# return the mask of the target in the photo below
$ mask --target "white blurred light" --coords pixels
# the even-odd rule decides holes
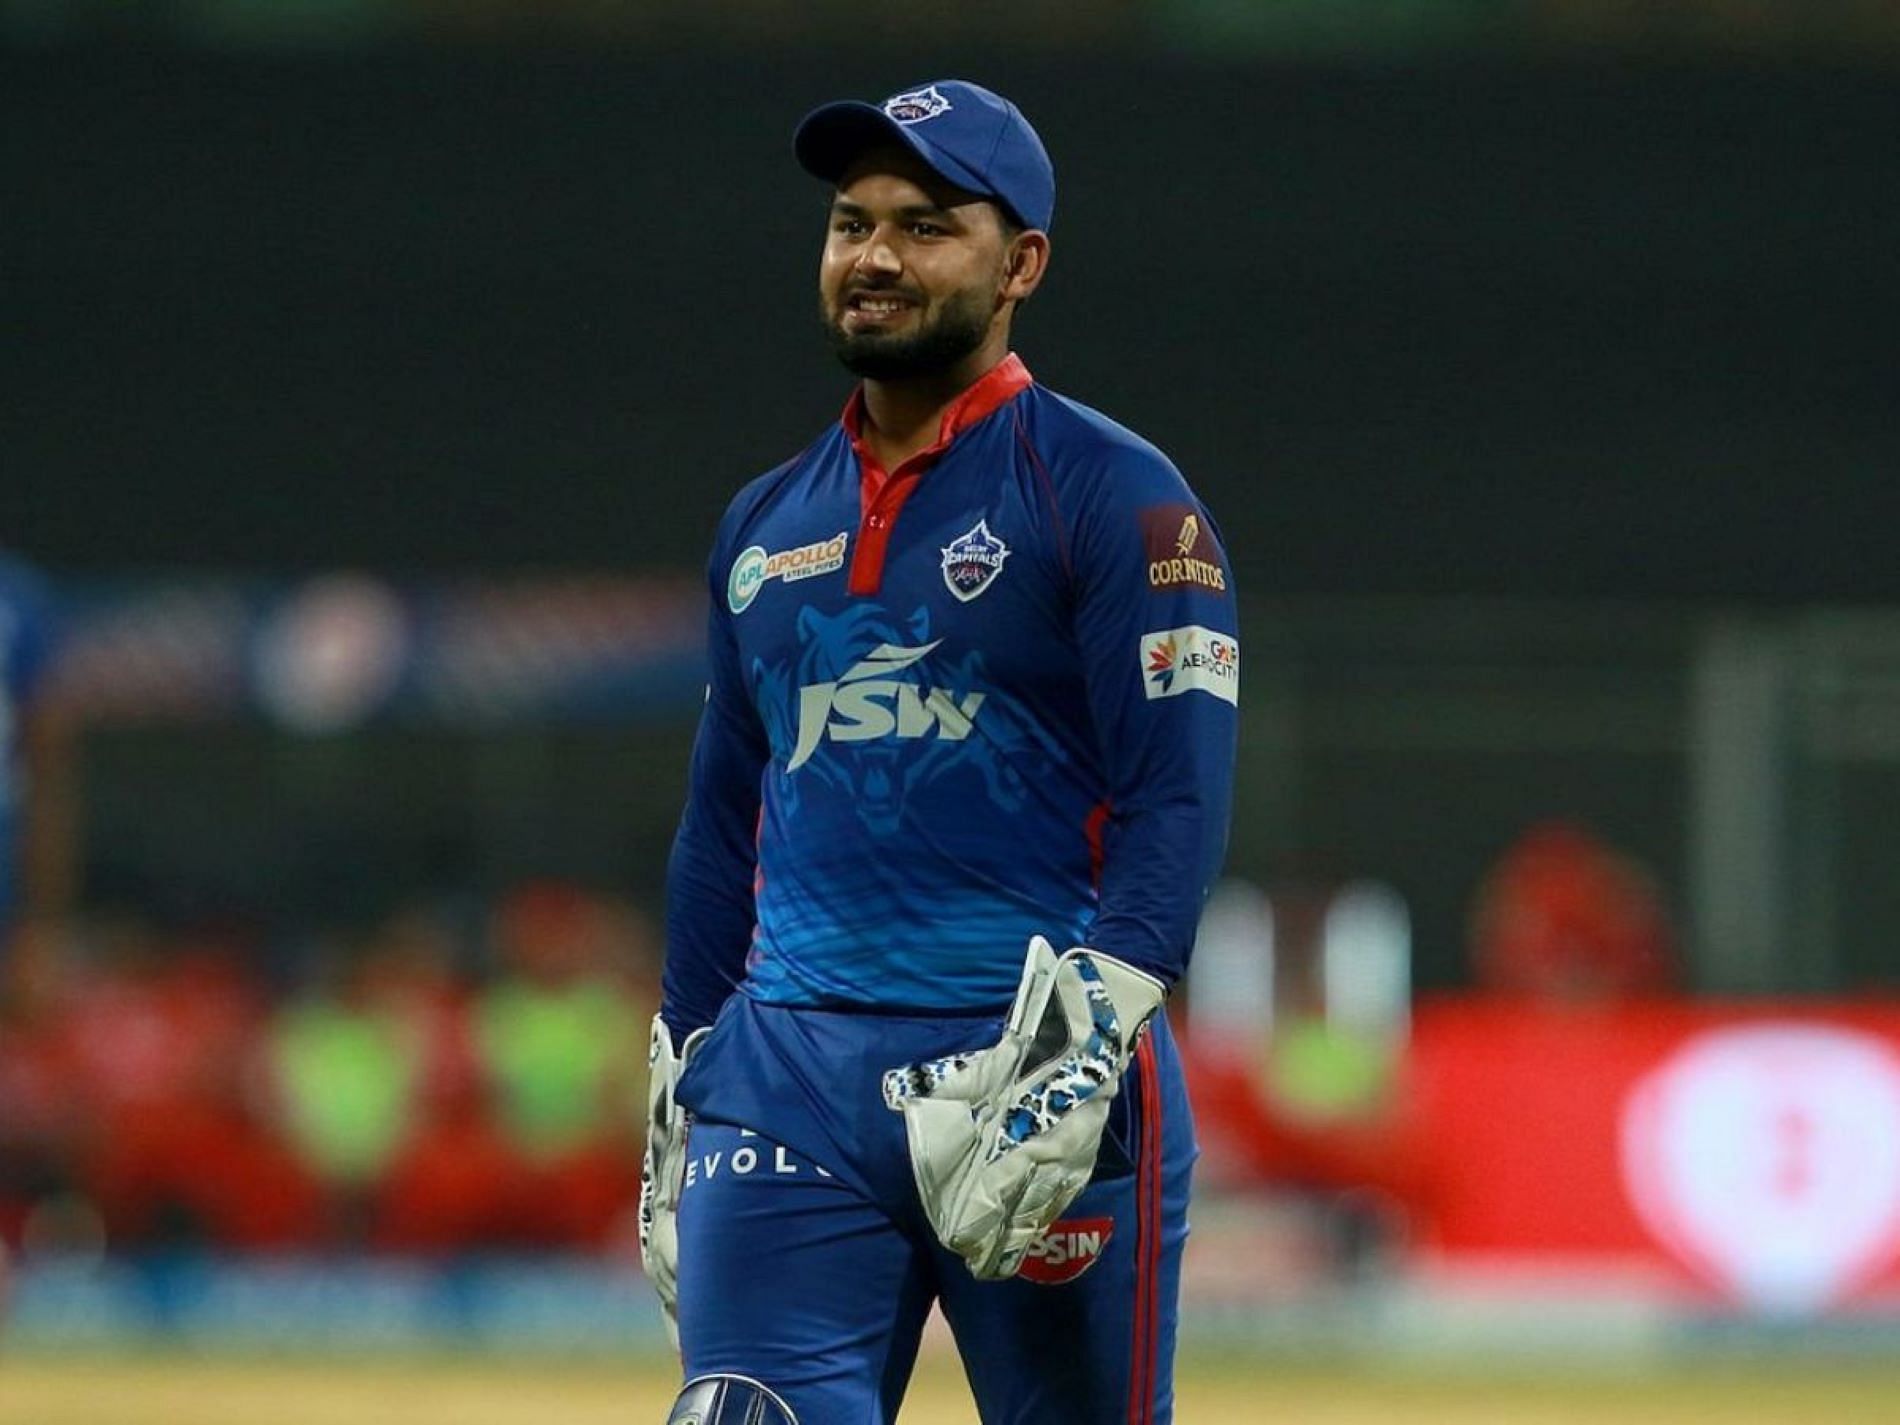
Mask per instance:
[[[1189,1027],[1192,1034],[1255,1035],[1271,1029],[1274,1011],[1275,945],[1272,909],[1267,895],[1248,882],[1229,877],[1216,885],[1203,911],[1189,974]]]
[[[400,680],[409,646],[407,619],[401,601],[383,585],[366,577],[343,575],[315,580],[289,599],[260,632],[256,657],[259,700],[280,722],[297,731],[314,734],[339,732],[362,724],[389,697]]]
[[[1336,1027],[1379,1037],[1402,1037],[1410,1022],[1412,943],[1408,910],[1402,896],[1390,885],[1362,880],[1346,886],[1332,899],[1324,919],[1321,972],[1326,1019]]]

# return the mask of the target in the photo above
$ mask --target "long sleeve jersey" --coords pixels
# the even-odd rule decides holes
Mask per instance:
[[[709,1021],[734,989],[766,1003],[916,1013],[996,1010],[1013,996],[1029,935],[1097,949],[1173,982],[1186,966],[1201,905],[1225,850],[1237,729],[1239,648],[1232,576],[1213,521],[1164,454],[1105,416],[1039,386],[1013,355],[968,389],[944,415],[937,444],[886,473],[862,440],[862,393],[809,449],[745,487],[720,522],[708,570],[710,684],[691,763],[689,797],[669,863],[663,1010],[675,1037]]]

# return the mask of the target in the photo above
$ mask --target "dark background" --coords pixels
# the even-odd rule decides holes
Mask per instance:
[[[790,129],[815,104],[961,73],[1011,94],[1033,118],[1058,162],[1054,271],[1017,330],[1038,377],[1133,426],[1171,452],[1217,513],[1240,580],[1251,668],[1230,871],[1295,893],[1369,876],[1399,888],[1413,914],[1420,985],[1463,979],[1469,909],[1484,872],[1528,825],[1556,816],[1593,828],[1655,873],[1686,945],[1695,942],[1697,660],[1719,622],[1743,616],[1818,709],[1842,687],[1869,698],[1867,752],[1841,751],[1796,716],[1779,758],[1788,807],[1775,831],[1793,866],[1784,957],[1751,980],[1703,943],[1695,975],[1749,988],[1890,984],[1900,908],[1887,873],[1900,710],[1878,657],[1839,680],[1803,651],[1840,604],[1874,617],[1899,598],[1900,28],[1854,6],[1659,0],[1647,9],[1546,0],[1396,5],[1250,7],[1195,0],[1102,6],[1086,31],[1050,0],[943,11],[929,45],[891,7],[644,4],[83,4],[0,0],[0,540],[66,582],[364,570],[391,579],[696,572],[726,499],[833,419],[850,385],[818,338],[813,287],[826,193],[791,161]],[[368,728],[331,743],[251,722],[93,729],[85,740],[87,895],[190,915],[232,904],[278,918],[371,913],[416,887],[564,875],[655,900],[683,783],[692,707],[659,698],[614,727]],[[65,31],[19,42],[26,11],[64,16]]]
[[[1041,379],[1124,420],[1169,449],[1218,513],[1247,594],[1469,593],[1782,601],[1899,597],[1895,330],[1900,311],[1900,84],[1877,67],[1605,57],[1330,63],[852,46],[786,52],[679,43],[656,49],[371,48],[295,54],[89,46],[1,50],[0,539],[69,574],[130,568],[460,570],[698,566],[718,511],[743,479],[792,453],[834,414],[848,387],[817,339],[812,287],[824,194],[789,159],[789,128],[809,105],[958,71],[1007,91],[1033,116],[1059,164],[1055,270],[1019,326],[1020,348]]]

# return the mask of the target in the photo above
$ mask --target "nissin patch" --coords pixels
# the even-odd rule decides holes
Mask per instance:
[[[1228,587],[1224,554],[1205,517],[1193,505],[1169,504],[1143,510],[1139,517],[1147,564],[1147,577],[1150,588],[1157,591],[1194,587],[1224,593]]]
[[[1176,628],[1151,632],[1140,636],[1139,654],[1145,697],[1150,700],[1173,697],[1198,689],[1237,706],[1240,663],[1238,639],[1200,625],[1188,625]]]
[[[1042,1285],[1059,1285],[1076,1279],[1100,1258],[1112,1236],[1114,1228],[1114,1218],[1100,1217],[1057,1221],[1029,1246],[1019,1270],[1020,1277]]]

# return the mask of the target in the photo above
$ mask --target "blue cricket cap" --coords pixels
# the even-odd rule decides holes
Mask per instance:
[[[879,104],[856,101],[833,102],[814,110],[798,124],[793,148],[800,164],[813,175],[836,185],[857,159],[874,147],[895,143],[915,153],[930,169],[955,186],[995,200],[1026,227],[1047,230],[1052,222],[1055,191],[1053,167],[1039,136],[1015,104],[988,89],[963,80],[940,80],[893,95]]]

